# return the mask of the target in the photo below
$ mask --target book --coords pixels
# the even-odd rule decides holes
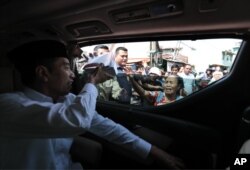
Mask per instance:
[[[83,67],[84,71],[90,72],[94,72],[98,70],[96,68],[101,65],[103,65],[102,67],[102,71],[104,71],[107,76],[111,77],[115,77],[116,75],[116,73],[113,67],[114,63],[114,54],[112,53],[108,53],[104,54],[100,56],[98,56],[94,58]]]
[[[105,66],[101,63],[89,63],[91,64],[86,64],[84,67],[84,71],[94,74],[96,74],[97,70],[98,72],[98,67],[101,66],[101,71],[105,73],[104,74],[108,76],[108,77],[112,77],[112,78],[116,76],[116,74],[114,68],[110,66]]]

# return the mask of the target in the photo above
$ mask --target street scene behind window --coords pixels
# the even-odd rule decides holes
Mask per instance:
[[[112,101],[126,104],[130,104],[144,106],[158,106],[167,104],[183,98],[209,86],[215,82],[227,76],[236,57],[242,41],[238,39],[208,39],[204,40],[199,40],[155,41],[141,42],[125,43],[103,44],[99,44],[80,48],[84,52],[77,58],[75,58],[75,67],[77,74],[83,74],[85,70],[85,66],[94,63],[101,63],[113,69],[114,78],[98,85],[99,95],[97,100],[104,101]]]

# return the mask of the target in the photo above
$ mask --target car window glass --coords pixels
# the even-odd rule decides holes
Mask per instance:
[[[98,85],[99,95],[97,100],[118,102],[125,104],[157,106],[164,105],[181,99],[211,85],[215,82],[226,76],[230,72],[231,68],[241,44],[243,40],[237,39],[204,39],[195,41],[187,40],[165,41],[156,41],[125,43],[99,44],[83,47],[82,48],[84,58],[89,58],[84,63],[78,64],[82,67],[77,69],[82,75],[83,66],[94,61],[101,62],[109,66],[114,68],[116,74],[115,78]]]

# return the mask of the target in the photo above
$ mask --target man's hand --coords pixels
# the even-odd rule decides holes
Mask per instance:
[[[163,168],[174,169],[181,169],[185,168],[185,166],[182,160],[172,155],[171,155],[160,149],[155,146],[152,145],[152,147],[150,151],[149,157],[151,158],[158,164]]]
[[[89,64],[84,67],[85,72],[87,75],[87,82],[89,83],[98,84],[106,81],[107,80],[112,79],[113,77],[112,75],[107,72],[106,72],[104,68],[105,68],[103,64],[93,63],[91,64]]]
[[[134,74],[134,73],[131,67],[125,67],[123,68],[125,72],[127,75]]]

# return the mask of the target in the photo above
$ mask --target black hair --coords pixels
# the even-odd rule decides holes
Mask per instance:
[[[104,45],[98,45],[96,46],[95,46],[93,51],[98,51],[98,49],[102,49],[109,50],[108,46]]]
[[[10,60],[15,66],[20,73],[21,75],[22,81],[25,85],[30,86],[31,86],[34,81],[36,76],[35,71],[36,67],[40,65],[46,66],[50,72],[55,61],[57,57],[63,57],[68,58],[67,52],[66,48],[64,44],[58,41],[54,40],[38,40],[40,41],[35,41],[27,43],[17,47],[11,51],[7,54]]]
[[[188,66],[192,67],[192,65],[190,64],[184,64],[184,69],[187,65]]]
[[[117,48],[116,48],[115,52],[117,55],[118,51],[123,50],[121,51],[126,51],[127,53],[128,49],[124,47],[119,47]]]
[[[178,72],[180,69],[180,68],[178,64],[173,64],[171,67],[171,71],[173,68],[177,68]]]
[[[184,90],[184,82],[183,78],[177,75],[175,76],[177,76],[177,80],[178,84],[180,87],[177,91],[177,95],[182,95],[180,93],[183,88]]]
[[[209,68],[207,68],[205,73],[207,73],[209,71],[211,75],[213,71],[213,70]]]
[[[183,78],[177,75],[176,76],[178,81],[178,85],[180,85],[180,89],[184,88],[184,83]]]

